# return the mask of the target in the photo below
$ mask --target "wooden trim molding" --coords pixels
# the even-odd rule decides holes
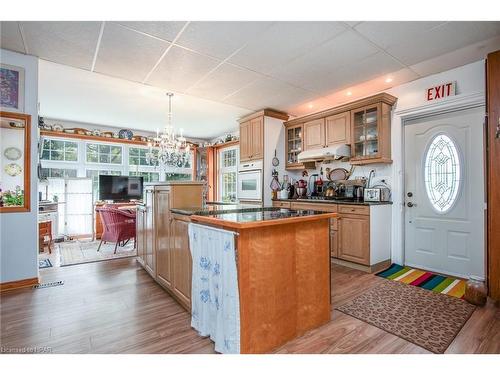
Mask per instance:
[[[5,282],[0,284],[0,292],[16,289],[31,287],[38,284],[39,280],[37,276],[36,278],[23,279],[14,281]]]
[[[487,69],[486,73],[487,97],[486,137],[487,141],[486,147],[487,153],[487,187],[488,191],[487,198],[487,254],[488,276],[488,288],[490,297],[500,303],[500,232],[498,229],[500,226],[500,170],[499,166],[500,154],[500,50],[487,55]]]
[[[133,145],[148,146],[148,142],[140,141],[118,138],[107,137],[88,135],[69,133],[61,132],[57,131],[41,130],[39,135],[43,136],[59,138],[66,138],[84,140],[94,141],[99,142],[116,143],[129,145]],[[191,147],[199,147],[195,143],[188,141]]]
[[[292,125],[296,125],[315,120],[334,115],[340,113],[367,106],[379,103],[381,102],[393,106],[397,100],[397,98],[389,94],[385,93],[381,93],[379,94],[364,98],[335,107],[322,111],[301,117],[299,117],[284,123],[285,126]]]
[[[271,109],[263,109],[265,110],[258,111],[239,119],[238,122],[241,123],[251,120],[255,118],[264,116],[271,117],[282,120],[286,121],[291,117],[287,114],[283,112]]]
[[[233,140],[231,141],[230,141],[214,145],[213,147],[216,149],[222,149],[227,147],[239,145],[239,140]]]
[[[23,164],[24,172],[23,188],[24,192],[24,205],[22,206],[0,207],[0,213],[25,212],[30,212],[31,208],[31,115],[1,111],[0,112],[0,118],[11,118],[23,120],[25,124],[24,145],[24,166]]]

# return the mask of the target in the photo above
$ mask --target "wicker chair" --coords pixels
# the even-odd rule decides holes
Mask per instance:
[[[102,221],[104,230],[101,239],[101,241],[97,250],[98,252],[103,242],[115,242],[114,254],[116,254],[117,248],[118,245],[123,246],[127,244],[130,239],[134,238],[134,245],[135,247],[136,229],[136,214],[107,206],[108,207],[97,208]]]

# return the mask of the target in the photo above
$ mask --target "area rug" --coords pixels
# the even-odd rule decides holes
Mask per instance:
[[[61,257],[61,266],[65,266],[114,259],[136,256],[136,250],[134,247],[134,241],[132,240],[123,247],[118,246],[116,255],[114,251],[115,244],[107,243],[102,245],[99,252],[97,250],[100,240],[95,241],[79,239],[81,240],[66,241],[58,244]]]
[[[422,347],[434,353],[444,353],[445,351],[474,311],[476,307],[463,300],[443,294],[435,293],[428,290],[410,285],[384,280],[380,284],[349,302],[335,309],[340,311]]]
[[[448,295],[459,298],[463,298],[465,291],[466,281],[457,278],[444,276],[421,270],[403,266],[396,264],[392,264],[390,268],[384,271],[377,273],[378,276],[391,280],[399,281],[403,283],[420,287],[434,292]]]
[[[39,269],[48,268],[53,266],[50,260],[48,259],[39,259]]]

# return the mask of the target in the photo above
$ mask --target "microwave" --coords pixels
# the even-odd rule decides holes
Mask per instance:
[[[262,171],[263,164],[262,160],[257,160],[259,161],[254,161],[240,164],[238,174],[238,200],[243,201],[262,201],[263,198],[262,181],[263,176]]]
[[[364,191],[364,201],[371,202],[386,202],[390,201],[390,195],[391,197],[390,189],[388,188],[383,187],[381,188],[365,188]]]

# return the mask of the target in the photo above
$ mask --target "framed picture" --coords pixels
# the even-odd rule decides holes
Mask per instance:
[[[24,113],[24,69],[20,67],[4,64],[0,64],[0,110],[13,112]]]

